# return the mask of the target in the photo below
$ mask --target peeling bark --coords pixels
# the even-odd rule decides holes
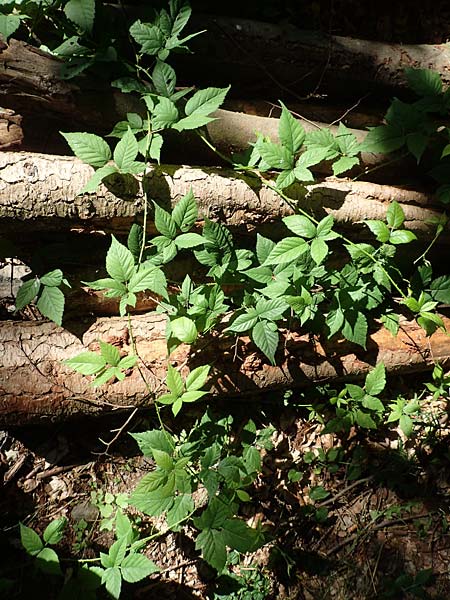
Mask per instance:
[[[138,186],[134,189],[120,176],[113,176],[108,182],[108,189],[103,184],[95,194],[77,195],[93,173],[93,169],[75,158],[35,154],[5,152],[0,155],[0,226],[4,232],[55,230],[66,228],[100,229],[110,232],[128,232],[131,223],[142,217],[144,204],[142,189]],[[279,219],[294,212],[292,207],[256,178],[220,168],[192,168],[167,165],[153,168],[144,179],[151,198],[163,205],[174,205],[191,187],[199,205],[200,216],[218,220],[231,227],[250,232],[258,228],[259,232],[269,231],[274,235],[281,232]],[[353,182],[331,177],[322,182],[306,186],[294,185],[289,191],[292,202],[316,217],[332,214],[337,222],[354,230],[354,225],[364,219],[384,219],[389,203],[395,200],[401,204],[406,216],[405,226],[426,238],[434,234],[434,227],[427,222],[441,213],[433,207],[427,194],[419,192],[365,182]],[[154,231],[154,225],[150,220],[149,231]],[[448,240],[449,236],[444,234],[441,240]]]
[[[150,314],[132,317],[133,332],[146,381],[146,385],[136,369],[121,382],[110,383],[97,389],[90,386],[89,379],[73,372],[61,362],[87,349],[97,351],[99,339],[115,344],[124,355],[130,352],[126,319],[108,318],[89,322],[77,321],[66,324],[64,329],[48,322],[3,322],[0,331],[0,421],[2,427],[49,421],[55,421],[88,414],[99,414],[125,408],[144,407],[151,405],[155,393],[162,393],[166,369],[165,316]],[[409,373],[431,368],[436,360],[445,366],[450,363],[450,337],[439,331],[428,338],[415,323],[404,321],[396,338],[382,327],[368,338],[367,352],[343,340],[321,342],[305,334],[284,331],[277,355],[277,367],[270,366],[247,337],[241,337],[235,345],[235,338],[212,336],[200,343],[196,353],[192,354],[187,346],[180,346],[171,357],[172,365],[183,365],[184,370],[203,364],[213,364],[211,394],[220,397],[247,397],[266,391],[297,388],[331,379],[343,380],[363,378],[376,363],[382,361],[390,373]],[[450,327],[450,319],[444,318],[446,328]]]

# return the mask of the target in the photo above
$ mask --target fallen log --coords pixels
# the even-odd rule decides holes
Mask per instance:
[[[22,116],[15,113],[13,110],[0,107],[0,150],[14,149],[19,146],[20,146],[23,140],[23,131],[21,126]]]
[[[154,395],[163,392],[166,368],[165,316],[148,314],[131,318],[133,333],[146,382],[136,369],[123,380],[95,388],[90,386],[89,379],[74,372],[61,362],[85,350],[98,350],[98,339],[115,344],[124,355],[131,352],[126,319],[106,318],[90,322],[74,321],[66,324],[64,329],[49,322],[3,322],[0,331],[0,427],[6,427],[61,420],[88,414],[100,414],[126,408],[147,407],[152,404]],[[437,362],[447,366],[450,362],[450,336],[437,330],[429,339],[415,323],[403,321],[397,338],[382,328],[370,335],[366,352],[343,339],[322,342],[306,334],[282,331],[282,338],[277,355],[277,367],[270,366],[247,337],[235,338],[212,335],[198,345],[197,351],[192,353],[187,345],[180,346],[171,357],[172,364],[190,368],[207,363],[212,365],[211,392],[216,397],[248,397],[265,391],[291,389],[329,380],[351,380],[363,378],[376,363],[382,361],[390,373],[410,373],[425,370]],[[446,327],[450,327],[450,319],[444,318]]]
[[[83,130],[105,134],[109,133],[117,122],[125,119],[128,112],[135,112],[145,116],[145,107],[139,99],[129,94],[124,94],[88,77],[76,82],[61,80],[60,73],[62,62],[58,59],[22,42],[11,39],[8,46],[0,43],[0,97],[3,104],[27,117],[29,134],[23,145],[24,149],[44,151],[43,142],[55,145],[57,153],[65,146],[56,136],[56,131]],[[246,150],[251,142],[255,141],[257,131],[278,141],[278,119],[219,109],[215,114],[216,120],[206,126],[207,135],[214,146],[225,155]],[[193,132],[186,132],[181,135],[183,141],[180,145],[180,134],[170,131],[163,149],[163,161],[176,163],[185,162],[186,157],[185,148],[189,145],[189,155],[194,164],[216,164],[222,161]],[[381,171],[382,177],[400,177],[407,173],[410,179],[412,162],[405,159],[392,166],[388,157],[364,152],[361,158],[361,168],[355,168],[353,172],[362,172],[386,164]],[[305,118],[299,119],[307,132],[328,125]],[[329,174],[331,169],[329,164],[323,163],[312,168],[317,172]],[[366,132],[356,129],[352,131],[360,142],[364,139]],[[331,125],[330,130],[336,134],[337,127]],[[35,134],[37,129],[41,128],[39,135]]]
[[[279,25],[244,19],[194,14],[188,26],[189,31],[207,30],[204,34],[192,40],[190,44],[194,54],[190,56],[177,55],[174,66],[187,82],[192,80],[201,85],[232,85],[235,92],[242,97],[263,97],[276,100],[281,96],[295,98],[299,96],[324,94],[356,99],[371,93],[397,95],[407,90],[407,82],[403,71],[405,67],[429,68],[439,72],[446,87],[450,84],[450,74],[448,67],[450,60],[450,50],[447,44],[433,45],[415,45],[383,43],[302,30],[290,25]]]
[[[0,154],[0,227],[3,232],[16,234],[22,231],[47,231],[78,228],[127,234],[131,224],[142,217],[144,209],[144,197],[140,186],[131,189],[121,176],[114,176],[94,194],[78,195],[93,173],[93,169],[75,158],[37,154],[4,152]],[[152,199],[164,206],[170,207],[192,188],[199,206],[200,218],[207,216],[243,232],[254,232],[257,226],[260,233],[269,232],[273,236],[282,233],[280,219],[294,212],[291,206],[257,178],[221,168],[192,168],[165,165],[153,167],[146,176],[144,183]],[[355,226],[364,219],[384,219],[389,203],[395,200],[401,204],[406,216],[405,226],[413,230],[425,239],[434,235],[435,228],[428,221],[439,216],[440,211],[427,194],[394,187],[364,182],[329,178],[324,181],[304,187],[300,184],[290,187],[289,194],[293,205],[308,211],[318,219],[331,213],[338,223],[354,232]],[[149,232],[154,232],[154,225],[150,219]],[[443,235],[440,240],[449,242],[449,235]],[[357,234],[367,229],[361,226]]]

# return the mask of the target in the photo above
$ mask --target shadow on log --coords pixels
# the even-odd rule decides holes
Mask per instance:
[[[121,382],[112,382],[99,388],[91,388],[88,378],[75,373],[61,362],[87,349],[97,351],[99,339],[116,345],[124,356],[131,352],[126,319],[106,318],[88,321],[79,320],[66,323],[64,329],[49,322],[3,322],[0,331],[0,421],[3,427],[61,420],[88,414],[98,414],[151,405],[155,394],[162,393],[166,370],[165,316],[148,314],[130,318],[145,381],[136,368]],[[219,337],[216,333],[199,341],[197,347],[180,346],[171,356],[171,363],[185,370],[204,364],[212,364],[211,394],[220,397],[254,396],[263,391],[292,389],[331,379],[362,379],[376,363],[382,361],[390,373],[410,373],[430,368],[436,360],[445,366],[450,362],[450,337],[439,330],[429,338],[415,323],[403,321],[397,338],[383,328],[370,335],[366,351],[346,341],[339,340],[322,343],[306,334],[283,331],[277,355],[278,367],[271,366],[248,338]],[[446,327],[450,327],[450,320],[444,318]]]

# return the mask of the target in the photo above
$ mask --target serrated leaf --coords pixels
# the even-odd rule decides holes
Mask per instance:
[[[380,319],[388,331],[389,331],[395,336],[397,335],[399,328],[399,315],[394,313],[389,313],[382,315],[381,319]]]
[[[195,402],[201,398],[208,394],[208,392],[204,391],[186,391],[188,392],[184,392],[180,398],[181,403],[191,403]]]
[[[286,237],[275,245],[264,263],[269,265],[289,263],[296,261],[302,254],[308,250],[308,246],[302,238],[296,237]]]
[[[219,531],[215,529],[204,529],[197,537],[195,547],[202,552],[202,556],[206,562],[207,562],[219,572],[221,572],[225,566],[227,557],[226,545],[224,539],[223,534]]]
[[[95,0],[69,0],[65,6],[64,11],[68,19],[74,23],[84,32],[91,33],[93,28],[95,15]]]
[[[168,471],[168,472],[173,470],[174,464],[172,457],[167,453],[161,450],[153,449],[153,457],[158,468],[162,469],[164,471]]]
[[[370,230],[376,237],[377,241],[382,243],[386,243],[389,239],[391,233],[387,225],[383,221],[377,220],[364,220],[364,223],[368,226]]]
[[[390,235],[389,242],[395,245],[404,244],[417,240],[417,236],[411,231],[407,230],[395,230]]]
[[[156,228],[161,234],[167,238],[172,239],[176,238],[176,226],[173,218],[168,212],[158,205],[159,204],[154,203],[155,211],[155,215],[154,219]]]
[[[202,90],[197,91],[187,102],[185,108],[185,113],[187,116],[196,115],[209,115],[216,110],[223,104],[226,95],[230,88],[230,86],[223,88],[216,88],[212,87]]]
[[[295,154],[301,147],[305,138],[305,132],[299,120],[295,119],[293,116],[283,103],[281,103],[282,107],[282,113],[279,122],[279,137],[282,144],[288,149],[291,154]]]
[[[442,81],[439,72],[429,69],[417,69],[406,67],[404,70],[409,85],[418,96],[432,96],[440,94],[442,91]]]
[[[52,545],[58,544],[62,539],[64,534],[64,530],[67,524],[67,520],[64,516],[49,523],[45,529],[43,533],[43,538],[46,543]]]
[[[92,352],[84,352],[70,359],[65,360],[64,363],[76,371],[84,375],[93,375],[95,374],[106,366],[106,361],[102,355]]]
[[[20,536],[22,545],[28,554],[35,556],[43,549],[43,545],[42,541],[37,533],[31,528],[19,523],[20,531]]]
[[[367,320],[364,314],[360,312],[354,312],[353,314],[345,313],[345,321],[342,329],[342,333],[346,339],[359,345],[365,349],[366,347],[367,332],[368,328]]]
[[[286,147],[270,142],[262,142],[258,147],[260,154],[264,161],[268,164],[270,168],[282,170],[289,170],[293,168],[294,164],[294,158],[290,151]]]
[[[153,456],[153,450],[156,449],[172,454],[174,445],[172,437],[167,433],[160,430],[150,430],[140,433],[130,434],[136,441],[142,453],[146,456]]]
[[[178,228],[183,232],[188,232],[194,224],[198,217],[198,211],[196,202],[191,188],[187,194],[176,204],[172,212],[172,218]]]
[[[179,235],[175,238],[175,242],[176,246],[180,249],[185,249],[197,247],[205,243],[205,239],[200,235],[196,233],[187,233]]]
[[[105,178],[117,172],[116,166],[111,165],[105,165],[102,167],[98,168],[88,181],[84,187],[80,192],[80,194],[91,193],[95,192],[98,187],[102,182]]]
[[[19,15],[15,14],[0,14],[0,35],[7,41],[10,36],[18,29],[21,23],[21,19]]]
[[[105,570],[102,575],[102,583],[105,585],[106,589],[109,593],[115,600],[119,600],[121,592],[122,580],[120,569],[117,567],[112,567]]]
[[[406,437],[410,437],[412,433],[413,429],[413,423],[412,418],[405,414],[400,416],[399,423],[400,428],[405,435]]]
[[[322,500],[326,498],[330,495],[330,492],[326,490],[323,486],[315,486],[310,489],[309,495],[310,499],[314,501],[318,501]]]
[[[94,167],[103,167],[111,158],[111,152],[107,143],[100,137],[94,134],[79,132],[81,133],[62,133],[61,133],[68,143],[75,155],[84,162]]]
[[[359,164],[359,160],[357,157],[341,156],[337,161],[333,162],[332,168],[334,176],[338,176],[345,172],[349,170],[353,167]]]
[[[199,390],[205,385],[208,378],[209,373],[210,369],[210,365],[203,365],[198,367],[191,371],[186,379],[185,384],[186,390],[190,391],[194,391]]]
[[[273,324],[267,321],[259,321],[254,326],[251,333],[253,341],[256,345],[264,354],[268,358],[272,365],[275,365],[275,353],[277,349],[279,341],[279,336],[277,328],[272,326]]]
[[[316,238],[312,240],[310,249],[311,255],[314,261],[317,265],[321,264],[328,254],[329,249],[327,244],[324,240],[319,238]]]
[[[114,161],[119,169],[123,172],[127,172],[127,169],[133,166],[136,157],[138,153],[138,144],[135,136],[129,127],[128,129],[116,146],[113,157]]]
[[[416,159],[418,164],[428,144],[430,137],[420,132],[414,132],[407,135],[406,140],[406,144],[409,151]]]
[[[171,329],[174,337],[180,341],[189,344],[193,344],[196,339],[198,334],[197,329],[194,322],[187,317],[180,317],[170,321]]]
[[[168,299],[167,290],[167,281],[164,273],[160,268],[150,265],[142,264],[137,273],[134,273],[130,279],[128,286],[129,292],[137,293],[142,291],[149,290],[158,295]]]
[[[162,32],[157,26],[145,23],[138,20],[130,27],[129,32],[136,42],[142,46],[142,52],[150,55],[154,55],[158,54],[159,50],[164,47],[164,37]]]
[[[170,99],[160,96],[158,104],[155,107],[152,114],[152,121],[153,129],[163,129],[169,127],[178,120],[178,110],[174,103]]]
[[[258,261],[262,265],[266,260],[272,250],[275,246],[275,242],[270,239],[263,236],[258,233],[256,243],[256,253]]]
[[[383,363],[379,363],[366,377],[365,384],[365,391],[370,395],[375,396],[380,394],[384,390],[386,383],[386,372],[385,367]]]
[[[226,331],[230,331],[232,332],[239,333],[247,331],[253,327],[258,321],[258,315],[254,309],[250,309],[245,313],[238,315],[227,328]]]
[[[191,494],[183,494],[176,497],[174,501],[173,505],[166,515],[167,524],[171,530],[178,525],[182,521],[191,513],[194,511],[194,503]]]
[[[301,237],[308,238],[315,238],[317,231],[316,227],[312,221],[308,217],[299,215],[291,215],[282,219],[283,221],[288,228],[297,235]]]
[[[277,177],[275,184],[277,188],[281,190],[293,184],[296,180],[296,175],[294,169],[289,169],[291,170],[286,170],[281,172]]]
[[[142,554],[135,553],[131,553],[122,561],[121,568],[122,576],[124,580],[130,583],[135,583],[142,580],[150,575],[159,571],[158,567],[152,561]]]
[[[117,347],[107,343],[99,340],[100,349],[101,351],[101,355],[104,359],[106,363],[112,366],[117,366],[120,360],[120,353]]]
[[[382,413],[384,409],[384,405],[383,404],[379,399],[369,395],[365,395],[362,401],[362,406],[365,408],[374,412],[379,412],[380,414]]]
[[[44,573],[51,575],[62,575],[62,574],[57,553],[51,548],[45,547],[37,554],[36,559],[36,567]]]
[[[369,131],[364,141],[360,147],[361,152],[371,152],[385,154],[392,152],[402,147],[405,142],[405,136],[401,128],[394,125],[381,125]]]
[[[127,242],[127,246],[135,258],[138,258],[140,254],[144,238],[144,234],[143,227],[137,223],[133,223],[130,229],[128,236]]]
[[[176,80],[176,74],[173,68],[168,63],[157,60],[154,68],[152,72],[152,82],[156,90],[157,94],[169,98],[171,97],[175,90]]]
[[[132,254],[128,248],[119,242],[117,240],[113,235],[112,237],[112,241],[106,257],[106,270],[111,277],[117,281],[122,282],[128,281],[131,277],[134,271],[134,259]]]
[[[386,216],[387,224],[393,229],[397,229],[403,225],[405,218],[404,212],[402,208],[398,202],[394,201],[389,206],[387,210]]]
[[[245,553],[254,549],[256,538],[256,531],[250,527],[242,520],[237,518],[229,519],[223,524],[222,532],[223,530],[223,538],[227,546],[238,551],[238,552]]]
[[[180,132],[186,130],[190,130],[197,129],[206,125],[215,120],[215,119],[202,114],[194,114],[187,117],[181,119],[172,125],[172,128]]]
[[[15,301],[15,306],[17,311],[21,310],[27,305],[34,300],[38,293],[40,288],[40,282],[36,277],[23,283],[19,289]]]
[[[39,310],[43,315],[56,323],[56,324],[61,325],[64,310],[65,300],[63,292],[59,288],[43,286],[36,305]]]
[[[361,410],[357,410],[355,413],[355,418],[356,422],[360,427],[368,429],[376,429],[377,427],[376,422],[375,422],[370,414],[365,412]]]
[[[56,287],[61,285],[63,278],[63,274],[60,269],[56,269],[43,275],[40,279],[41,284],[47,286],[52,287]]]
[[[181,396],[184,388],[183,381],[181,376],[179,372],[169,363],[166,379],[166,383],[168,388],[172,393],[176,397]]]

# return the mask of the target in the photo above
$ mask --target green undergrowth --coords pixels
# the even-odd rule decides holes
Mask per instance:
[[[428,253],[448,224],[445,214],[429,223],[436,233],[426,250],[406,224],[404,211],[397,201],[390,202],[383,220],[363,220],[367,241],[355,242],[342,233],[331,214],[317,220],[290,198],[291,185],[305,186],[314,181],[313,167],[330,160],[334,175],[351,175],[360,164],[362,152],[413,154],[420,170],[425,155],[434,158],[430,174],[438,183],[437,194],[444,203],[448,202],[449,129],[443,124],[450,107],[449,94],[433,71],[408,69],[406,75],[418,99],[409,103],[394,99],[381,126],[371,129],[362,145],[342,122],[334,135],[328,127],[307,133],[282,102],[277,142],[260,135],[241,156],[224,157],[236,170],[254,176],[290,206],[293,214],[283,218],[284,236],[276,241],[258,234],[251,248],[241,247],[229,228],[200,214],[192,190],[172,207],[158,205],[145,184],[144,217],[133,224],[127,239],[111,236],[103,277],[82,284],[119,300],[119,315],[127,319],[131,349],[126,353],[104,340],[99,340],[99,352],[86,351],[65,361],[66,366],[89,378],[93,386],[113,386],[137,368],[154,403],[158,426],[131,435],[151,466],[127,498],[95,497],[103,512],[103,526],[116,536],[108,551],[64,569],[54,548],[62,539],[66,520],[52,521],[40,536],[28,526],[20,524],[21,541],[37,572],[61,579],[63,598],[95,598],[100,588],[114,598],[122,597],[122,590],[158,572],[157,564],[145,553],[149,543],[163,535],[159,529],[147,535],[132,517],[137,513],[144,519],[160,519],[170,532],[190,534],[196,551],[218,577],[217,598],[264,598],[271,586],[255,565],[251,574],[231,568],[239,558],[274,543],[273,533],[261,521],[251,522],[243,517],[263,474],[263,457],[271,450],[273,429],[248,419],[236,430],[233,414],[215,415],[208,394],[224,363],[221,356],[202,365],[202,349],[219,342],[237,348],[240,335],[249,336],[254,351],[266,365],[281,366],[288,357],[287,340],[291,332],[302,332],[323,341],[348,340],[359,353],[367,349],[370,333],[382,324],[395,337],[405,319],[415,320],[426,336],[445,329],[438,305],[450,303],[450,274],[434,273]],[[46,48],[64,60],[63,75],[69,79],[107,65],[112,87],[140,99],[141,113],[130,113],[104,138],[89,132],[62,133],[74,155],[92,167],[92,177],[80,193],[93,195],[100,184],[120,180],[133,181],[139,190],[148,167],[159,162],[166,132],[196,131],[211,148],[205,128],[224,101],[229,88],[179,88],[170,60],[173,52],[186,52],[192,35],[182,36],[191,12],[188,2],[172,0],[148,22],[134,21],[127,31],[135,60],[122,57],[120,45],[108,45],[106,36],[97,36],[105,13],[91,0],[73,0],[49,5],[31,1],[1,3],[0,32],[6,38],[15,33],[34,39],[43,24],[52,31]],[[386,367],[379,361],[360,383],[345,383],[337,389],[325,385],[299,398],[311,421],[339,439],[388,431],[403,445],[419,431],[431,431],[422,414],[425,392],[412,397],[386,395]],[[160,393],[150,386],[133,334],[131,313],[143,291],[154,300],[158,312],[166,316],[167,374]],[[327,523],[329,490],[323,482],[309,486],[309,471],[335,473],[341,469],[342,449],[336,448],[306,453],[292,464],[286,479],[291,487],[307,486],[309,501],[303,516],[318,523]],[[61,286],[70,285],[59,268],[39,276],[33,276],[21,286],[16,298],[17,311],[34,302],[42,315],[62,324],[65,299]],[[190,269],[180,281],[168,281],[167,265],[187,256],[198,267],[195,278]],[[182,418],[190,404],[208,403],[190,428],[169,429],[169,419]],[[449,383],[442,366],[436,364],[428,390],[436,399],[447,395]],[[191,368],[177,361],[176,351],[182,344],[189,345],[198,366]],[[346,481],[369,474],[352,459],[346,466]],[[409,268],[399,267],[399,249],[408,245]],[[153,221],[158,235],[147,236],[148,221]],[[13,587],[15,582],[6,576],[1,585]]]

